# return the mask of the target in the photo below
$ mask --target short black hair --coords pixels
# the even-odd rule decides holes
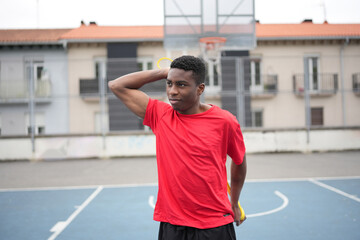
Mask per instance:
[[[170,66],[170,68],[174,68],[181,69],[187,71],[193,71],[193,77],[197,85],[199,85],[205,82],[206,70],[205,64],[203,60],[199,58],[192,56],[188,55],[184,55],[173,60],[173,61]]]

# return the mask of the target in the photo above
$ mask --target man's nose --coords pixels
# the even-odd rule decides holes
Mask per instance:
[[[172,87],[171,85],[168,89],[169,96],[170,95],[172,95],[173,96],[178,94],[178,90],[176,86],[174,84]]]

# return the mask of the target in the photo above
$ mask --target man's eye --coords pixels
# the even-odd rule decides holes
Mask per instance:
[[[171,84],[171,82],[166,82],[166,83],[169,87]]]
[[[176,84],[180,87],[184,87],[186,85],[182,83],[180,83]]]

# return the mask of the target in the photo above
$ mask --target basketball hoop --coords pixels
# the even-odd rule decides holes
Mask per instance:
[[[199,39],[200,47],[203,58],[208,62],[208,61],[212,61],[219,62],[219,61],[221,57],[221,50],[223,46],[224,46],[226,42],[226,38],[222,37],[205,37]]]

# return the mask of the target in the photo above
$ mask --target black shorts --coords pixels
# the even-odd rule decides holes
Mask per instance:
[[[234,227],[233,223],[214,228],[205,229],[201,229],[190,227],[173,225],[165,222],[161,222],[159,229],[159,235],[158,240],[235,240],[236,238]]]

